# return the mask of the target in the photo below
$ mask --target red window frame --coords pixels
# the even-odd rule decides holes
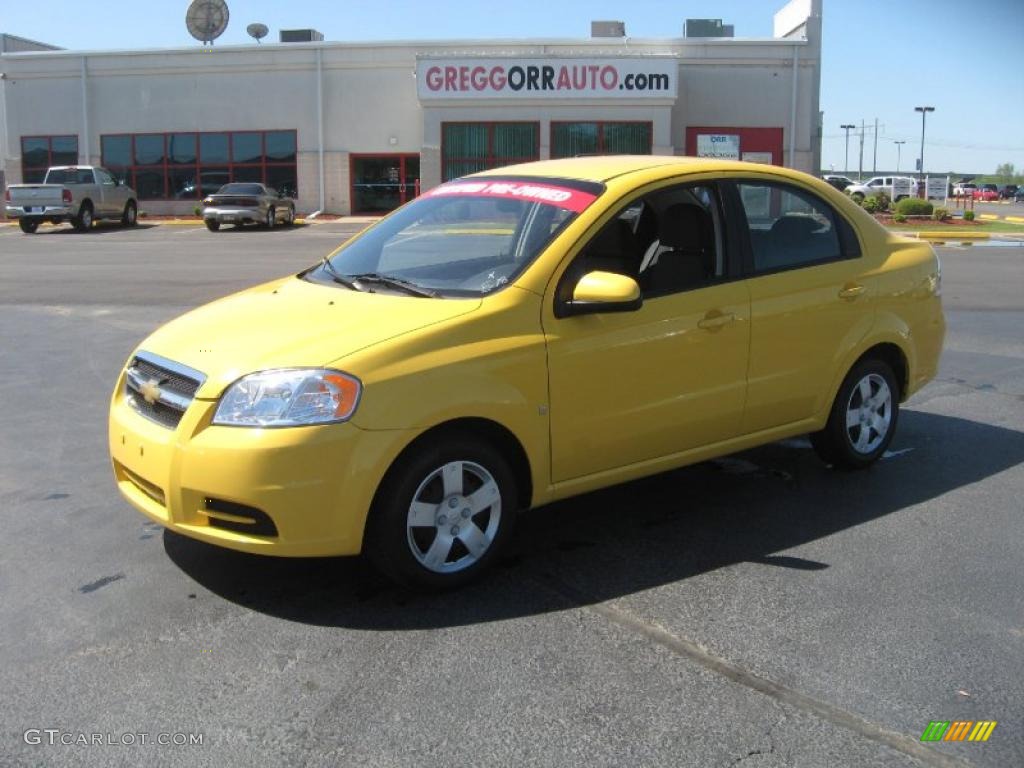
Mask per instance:
[[[77,134],[57,134],[53,135],[28,135],[20,137],[20,141],[22,165],[22,178],[23,182],[27,178],[28,172],[32,172],[42,170],[45,177],[45,171],[53,165],[53,143],[54,139],[74,139],[76,155],[79,151]],[[25,140],[39,140],[41,139],[47,140],[47,162],[45,166],[31,165],[27,165],[25,161]],[[78,163],[78,156],[74,162]]]
[[[506,121],[445,121],[441,123],[441,152],[442,182],[450,181],[445,177],[444,170],[447,162],[466,162],[485,163],[486,167],[480,170],[488,170],[506,165],[540,160],[540,121],[518,120],[508,120]],[[446,157],[445,127],[454,125],[462,125],[483,126],[487,128],[488,148],[487,155],[483,157]],[[496,156],[494,148],[495,126],[510,125],[531,125],[534,129],[534,140],[536,149],[534,155],[530,157],[518,157]]]
[[[554,154],[555,140],[555,131],[557,126],[566,125],[596,125],[598,130],[598,143],[597,154],[601,155],[605,154],[605,126],[612,125],[645,125],[649,128],[650,144],[647,154],[651,154],[653,150],[653,138],[654,134],[653,121],[609,120],[596,121],[592,120],[566,120],[562,121],[551,121],[549,128],[549,145],[552,151],[551,158],[557,159],[570,156]]]
[[[201,173],[205,170],[227,170],[229,181],[234,179],[235,168],[259,168],[261,180],[257,182],[266,184],[269,168],[294,168],[296,183],[295,193],[292,197],[298,198],[298,138],[296,129],[274,129],[256,130],[244,129],[242,130],[146,132],[140,133],[114,133],[101,135],[101,155],[102,165],[118,175],[129,179],[132,187],[139,191],[135,181],[136,173],[154,170],[162,173],[164,181],[163,195],[159,197],[139,197],[148,200],[196,200],[200,199],[201,184],[196,184],[195,197],[171,197],[170,176],[171,171],[194,170],[197,181],[201,180]],[[294,135],[296,160],[291,161],[272,161],[267,158],[267,137],[268,133],[290,133]],[[163,160],[161,164],[143,165],[135,163],[136,138],[147,136],[163,136]],[[172,163],[168,155],[170,137],[176,135],[194,135],[196,140],[196,159],[194,163]],[[260,162],[234,162],[234,134],[260,134]],[[212,161],[203,161],[200,136],[223,134],[227,136],[227,158],[226,162]],[[130,138],[129,153],[130,164],[126,166],[116,163],[109,163],[104,151],[104,139],[126,137]]]

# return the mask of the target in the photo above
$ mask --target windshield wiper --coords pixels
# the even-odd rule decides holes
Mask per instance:
[[[363,290],[358,286],[354,280],[342,275],[335,270],[331,264],[328,257],[324,256],[322,260],[322,265],[324,269],[331,277],[333,281],[355,291]]]
[[[397,277],[375,273],[364,273],[345,276],[356,284],[363,283],[374,283],[401,290],[416,296],[434,298],[438,296],[437,292]]]

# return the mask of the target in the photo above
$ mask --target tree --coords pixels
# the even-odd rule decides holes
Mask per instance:
[[[1012,182],[1015,176],[1015,167],[1013,163],[1002,163],[997,166],[995,173],[1000,182],[1007,183]]]

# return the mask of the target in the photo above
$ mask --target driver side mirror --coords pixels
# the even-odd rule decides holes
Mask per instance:
[[[612,312],[637,311],[642,305],[642,297],[639,285],[634,278],[617,273],[601,271],[593,271],[583,275],[573,288],[571,301],[562,306],[563,311],[559,314],[564,316]]]

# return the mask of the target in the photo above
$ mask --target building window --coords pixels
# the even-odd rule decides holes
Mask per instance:
[[[558,158],[585,155],[631,154],[651,154],[653,126],[652,122],[551,122],[551,158]]]
[[[512,164],[531,161],[539,159],[539,122],[507,123],[442,123],[442,180],[446,181],[480,171]]]
[[[254,182],[266,184],[292,197],[297,197],[297,132],[293,130],[277,131],[191,132],[103,135],[101,139],[103,165],[113,172],[115,176],[134,187],[141,200],[192,200],[211,194],[228,182]]]
[[[27,136],[21,138],[22,160],[22,175],[23,183],[41,183],[44,179],[48,168],[54,166],[78,164],[78,138],[75,134],[64,136]]]

